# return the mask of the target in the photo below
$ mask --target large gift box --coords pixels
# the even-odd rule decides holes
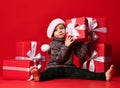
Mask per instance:
[[[108,41],[107,37],[108,39],[107,35],[108,35],[107,23],[107,21],[106,17],[97,18],[87,17],[86,17],[88,24],[88,32],[89,30],[91,37],[92,35],[92,39],[94,42],[101,43],[107,43]]]
[[[80,41],[86,41],[86,37],[87,33],[86,25],[87,21],[85,17],[79,17],[81,18],[77,18],[67,19],[66,22],[66,37],[71,36],[73,36],[73,40],[74,38],[76,42],[77,40],[77,42]]]
[[[102,43],[98,43],[96,44],[95,44],[92,55],[91,56],[91,57],[86,60],[83,64],[83,69],[88,69],[89,71],[96,72],[106,72],[110,66],[112,62],[112,46],[109,44]]]
[[[41,59],[41,57],[45,57],[45,52],[44,54],[41,50],[41,47],[42,43],[35,41],[23,41],[21,42],[17,42],[16,45],[16,55],[15,59],[18,60],[30,60],[37,59]]]
[[[34,62],[31,60],[4,60],[3,63],[3,79],[20,79],[29,80],[31,76],[30,71],[30,69],[33,65],[34,67]],[[45,62],[43,61],[36,61],[36,65],[39,66],[40,69],[39,70],[40,72],[44,70],[45,68]]]

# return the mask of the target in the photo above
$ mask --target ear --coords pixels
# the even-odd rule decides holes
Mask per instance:
[[[41,51],[44,52],[45,52],[49,51],[50,47],[50,45],[48,44],[43,44],[41,47]]]

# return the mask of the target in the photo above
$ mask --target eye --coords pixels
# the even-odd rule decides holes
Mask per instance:
[[[54,31],[56,32],[58,30],[57,27]]]
[[[65,29],[62,27],[60,27],[60,29]]]
[[[64,29],[63,25],[62,27],[61,25],[60,29]]]

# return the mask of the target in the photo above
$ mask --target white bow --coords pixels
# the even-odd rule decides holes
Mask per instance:
[[[92,37],[93,41],[97,40],[99,37],[95,32],[100,32],[107,33],[107,27],[105,27],[97,28],[98,24],[96,19],[94,19],[94,21],[92,17],[86,17],[88,21],[88,27],[91,32],[92,30],[93,35],[92,33],[93,36]]]
[[[41,58],[41,54],[39,52],[36,56],[36,52],[37,42],[33,41],[31,43],[31,51],[30,49],[27,53],[27,56],[30,57],[31,60],[36,60]]]
[[[73,36],[73,39],[77,39],[78,35],[79,37],[80,35],[77,30],[86,30],[86,25],[82,24],[84,25],[80,25],[80,23],[76,28],[76,20],[78,19],[74,18],[72,20],[71,18],[71,23],[68,24],[66,28],[66,32],[69,33],[66,35],[71,36]]]

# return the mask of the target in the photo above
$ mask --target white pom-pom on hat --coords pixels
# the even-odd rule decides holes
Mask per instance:
[[[57,18],[53,20],[49,25],[47,30],[47,34],[48,38],[51,38],[55,28],[58,24],[64,24],[65,25],[64,19],[63,21],[61,18]]]
[[[45,52],[49,51],[50,47],[50,45],[48,44],[43,44],[41,47],[41,51]]]

